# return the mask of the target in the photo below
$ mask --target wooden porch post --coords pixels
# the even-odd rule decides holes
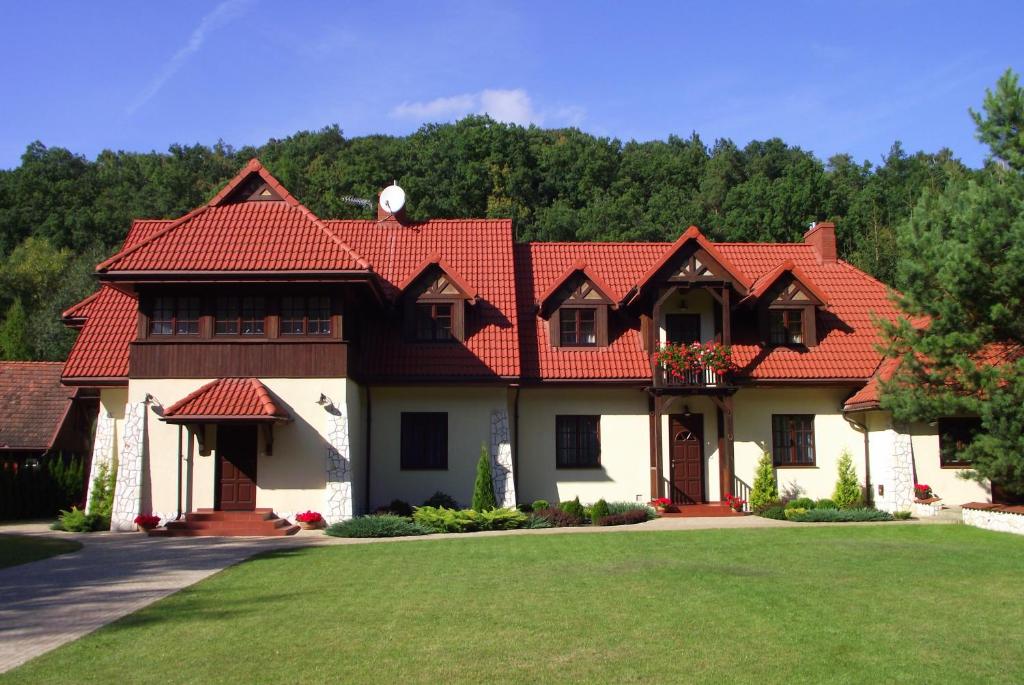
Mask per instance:
[[[734,410],[733,395],[723,397],[711,396],[716,405],[722,431],[721,448],[719,458],[720,484],[720,500],[724,502],[725,494],[732,493],[734,470]]]
[[[730,286],[727,284],[722,286],[721,308],[722,306],[722,324],[723,344],[727,346],[731,345],[731,323]]]
[[[661,450],[661,416],[660,412],[661,406],[659,397],[655,395],[649,395],[650,430],[650,442],[651,446],[650,455],[650,487],[652,500],[660,496]]]

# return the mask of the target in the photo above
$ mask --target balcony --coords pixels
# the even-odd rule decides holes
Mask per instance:
[[[670,372],[662,364],[655,364],[654,378],[656,387],[675,388],[713,388],[725,386],[724,379],[711,369],[707,368],[688,371],[681,373]]]
[[[666,344],[651,356],[651,362],[655,388],[690,390],[715,390],[733,388],[730,378],[733,368],[731,353],[728,347],[715,342],[684,344]]]

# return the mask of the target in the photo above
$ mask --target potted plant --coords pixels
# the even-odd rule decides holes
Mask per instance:
[[[324,521],[323,516],[318,512],[308,511],[295,516],[298,525],[304,530],[314,530],[323,527]]]
[[[651,500],[650,505],[659,513],[665,513],[671,505],[672,503],[670,499],[665,497],[661,497]]]
[[[161,519],[159,516],[154,515],[140,514],[134,520],[135,524],[144,531],[149,531],[159,526]]]
[[[735,496],[730,493],[726,493],[725,500],[730,509],[738,513],[742,513],[747,502],[748,501]]]
[[[929,504],[939,500],[930,486],[926,484],[914,484],[915,501],[924,504]]]

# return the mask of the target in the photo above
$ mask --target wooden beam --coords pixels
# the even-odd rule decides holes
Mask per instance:
[[[721,457],[721,480],[722,500],[724,500],[724,494],[732,492],[732,483],[735,470],[734,461],[734,408],[733,395],[723,397],[723,403],[724,447],[724,453]]]
[[[731,305],[730,301],[731,290],[727,284],[722,287],[721,299],[722,309],[722,324],[723,344],[727,346],[731,345]]]
[[[649,395],[650,437],[650,484],[651,500],[658,497],[659,474],[660,430],[660,416],[658,412],[658,398],[653,395]]]

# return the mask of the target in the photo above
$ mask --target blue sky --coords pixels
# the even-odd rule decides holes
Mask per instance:
[[[978,166],[985,157],[966,112],[1008,66],[1024,72],[1024,2],[793,2],[789,3],[575,2],[277,2],[261,0],[146,2],[4,2],[0,46],[4,74],[0,97],[0,168],[15,167],[27,143],[37,139],[93,157],[103,149],[164,150],[172,143],[212,143],[220,139],[239,147],[338,122],[347,135],[411,132],[426,121],[446,121],[484,110],[500,120],[551,126],[573,125],[600,136],[645,140],[698,131],[707,143],[724,136],[739,143],[776,136],[826,157],[841,151],[876,163],[897,138],[908,150],[950,148],[967,163]]]

